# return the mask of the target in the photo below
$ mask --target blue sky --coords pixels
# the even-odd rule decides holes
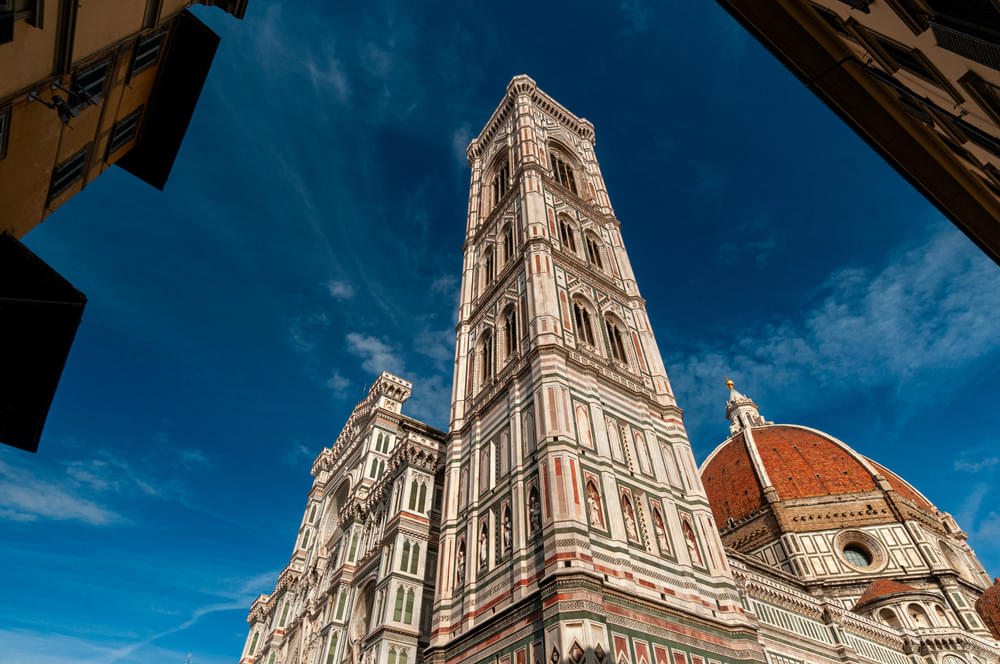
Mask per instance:
[[[291,552],[315,454],[331,441],[380,368],[396,372],[416,384],[405,412],[446,427],[468,175],[464,147],[496,106],[512,76],[527,72],[548,93],[596,125],[598,157],[699,461],[726,435],[724,376],[731,375],[772,420],[809,425],[829,432],[895,470],[959,520],[989,571],[1000,574],[1000,455],[995,424],[995,381],[1000,357],[1000,271],[713,3],[535,3],[527,14],[510,5],[281,3],[253,0],[242,23],[212,8],[195,10],[224,40],[165,192],[159,192],[113,168],[27,236],[24,242],[91,298],[36,456],[0,448],[0,615],[0,663],[137,662],[234,662],[244,641],[246,608],[258,592],[267,591]]]

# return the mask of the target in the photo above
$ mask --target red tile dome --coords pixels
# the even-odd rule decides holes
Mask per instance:
[[[879,490],[873,475],[881,474],[898,494],[925,509],[932,510],[931,504],[909,484],[884,467],[869,460],[834,438],[808,428],[790,425],[768,425],[749,429],[764,470],[779,500],[860,493]],[[760,473],[754,466],[744,433],[740,432],[725,442],[711,454],[702,467],[701,475],[717,523],[724,528],[729,518],[739,520],[766,505]]]
[[[992,586],[985,591],[975,603],[976,610],[985,624],[992,634],[994,638],[1000,640],[1000,578],[996,578]]]

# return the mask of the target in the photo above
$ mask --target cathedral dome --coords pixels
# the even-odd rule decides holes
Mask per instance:
[[[883,490],[889,488],[921,509],[935,512],[930,502],[909,484],[883,466],[861,455],[842,442],[824,433],[801,426],[781,424],[767,424],[741,430],[718,447],[702,465],[702,479],[717,522],[723,527],[731,519],[738,521],[768,505],[765,488],[773,487],[775,499],[781,501],[864,493]]]
[[[975,607],[982,620],[995,638],[1000,639],[1000,578],[996,578],[993,583],[979,598],[975,603]]]

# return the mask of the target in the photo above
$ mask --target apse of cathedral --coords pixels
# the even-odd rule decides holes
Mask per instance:
[[[271,593],[255,599],[241,663],[282,664],[686,664],[757,663],[984,664],[1000,660],[1000,584],[992,585],[957,523],[903,479],[830,435],[800,425],[774,425],[731,383],[725,410],[731,434],[697,467],[594,152],[594,127],[542,92],[528,76],[518,76],[467,152],[471,176],[449,429],[442,432],[403,414],[412,384],[383,372],[355,408],[333,445],[319,452],[294,550]]]

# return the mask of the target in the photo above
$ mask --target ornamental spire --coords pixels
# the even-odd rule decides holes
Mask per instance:
[[[730,432],[734,434],[746,428],[768,424],[761,415],[758,406],[752,399],[736,390],[735,385],[731,378],[727,376],[725,385],[731,390],[726,406],[726,416],[730,423]]]

